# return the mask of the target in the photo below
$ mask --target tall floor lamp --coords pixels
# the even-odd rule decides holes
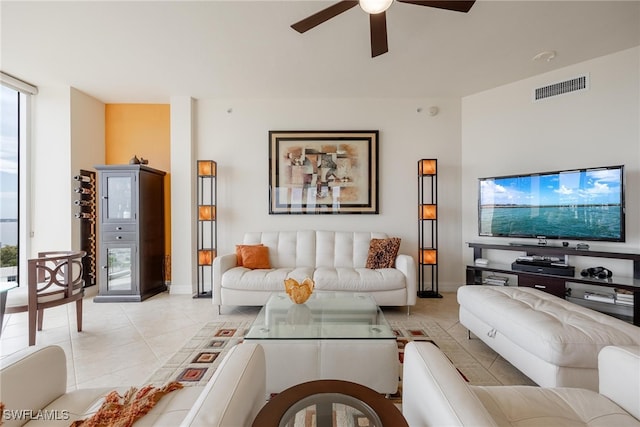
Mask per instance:
[[[437,199],[437,159],[420,159],[418,163],[418,226],[419,240],[418,297],[425,298],[442,298],[438,291],[438,258],[437,254],[438,238],[437,222],[438,218]],[[426,273],[430,273],[429,277]]]
[[[217,180],[217,165],[215,161],[209,160],[197,160],[197,288],[197,292],[193,298],[211,298],[213,287],[213,261],[217,255],[217,219],[216,214]]]

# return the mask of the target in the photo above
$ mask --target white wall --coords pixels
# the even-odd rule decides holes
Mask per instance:
[[[35,256],[38,251],[78,249],[79,245],[79,224],[73,216],[76,210],[72,207],[76,196],[72,189],[76,186],[72,178],[80,168],[92,170],[94,165],[104,163],[104,104],[85,94],[68,86],[39,86],[39,94],[33,98],[33,134],[30,157],[32,236],[29,256]]]
[[[402,238],[401,251],[417,257],[418,238],[417,209],[417,161],[422,158],[438,158],[439,220],[440,290],[460,284],[460,185],[460,100],[440,99],[315,99],[247,100],[243,99],[221,100],[206,99],[197,101],[196,139],[198,159],[210,159],[218,162],[218,250],[220,254],[233,252],[235,244],[241,242],[243,233],[249,231],[310,229],[379,231]],[[379,130],[379,187],[380,213],[376,215],[268,215],[269,130]],[[173,265],[191,260],[192,255],[173,252]],[[439,105],[440,113],[433,117],[427,115],[428,106]],[[174,234],[189,233],[190,224],[182,224],[181,228],[172,230]]]
[[[80,169],[95,171],[94,165],[105,164],[105,104],[92,97],[85,94],[77,89],[71,88],[70,108],[71,112],[71,159],[69,179],[79,173]],[[71,248],[75,250],[80,249],[80,220],[74,218],[74,213],[79,212],[79,208],[72,208],[71,216],[72,244]],[[77,182],[71,180],[71,201],[79,199],[78,195],[72,190],[78,187]]]
[[[417,161],[421,158],[438,158],[439,209],[440,289],[447,292],[464,283],[464,264],[471,261],[471,251],[463,242],[485,240],[477,236],[477,177],[614,164],[626,164],[627,243],[623,244],[592,243],[593,248],[640,251],[640,48],[635,48],[470,96],[461,101],[449,99],[259,99],[197,100],[191,114],[195,124],[195,158],[218,161],[218,253],[230,253],[245,231],[306,229],[379,230],[402,238],[401,251],[417,257]],[[325,130],[380,129],[379,175],[380,215],[268,215],[268,130]],[[33,222],[32,252],[73,246],[71,177],[78,168],[90,168],[104,160],[104,114],[100,102],[68,87],[42,87],[34,100],[33,152],[31,157]],[[591,90],[531,103],[531,89],[584,73],[591,73]],[[173,266],[183,263],[193,268],[195,248],[173,251]],[[193,236],[193,220],[185,219],[172,225],[173,236]],[[181,277],[174,272],[173,282],[185,286],[194,279],[192,273]],[[426,113],[430,105],[439,105],[441,113],[433,118]],[[189,163],[192,182],[183,191],[192,192],[194,162]],[[172,205],[174,214],[184,205]],[[172,143],[172,151],[181,149]]]
[[[39,94],[33,98],[33,136],[31,148],[31,159],[30,172],[33,178],[31,182],[31,203],[32,227],[31,252],[28,256],[34,256],[40,251],[71,249],[71,201],[69,175],[71,160],[70,137],[70,87],[39,87]]]
[[[626,179],[626,243],[607,243],[589,242],[593,249],[638,251],[640,247],[640,79],[640,48],[633,48],[467,97],[462,100],[462,218],[462,242],[477,241],[507,243],[509,239],[479,238],[477,228],[477,178],[481,177],[624,164]],[[570,79],[584,73],[590,73],[590,90],[562,95],[534,103],[531,99],[533,88]],[[581,261],[588,266],[601,265],[605,260],[576,259],[576,266],[582,269]],[[472,262],[472,251],[463,242],[462,253],[466,263]],[[605,265],[613,267],[613,263],[607,260]],[[516,255],[509,253],[511,262]],[[631,275],[630,269],[625,275]]]
[[[194,117],[194,100],[190,97],[179,96],[171,98],[171,226],[172,233],[171,240],[172,268],[170,294],[194,294],[197,290],[197,278],[196,265],[197,261],[196,238],[196,225],[194,220],[196,213],[195,176]]]

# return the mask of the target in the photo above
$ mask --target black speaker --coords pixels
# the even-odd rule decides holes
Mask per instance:
[[[610,278],[612,276],[612,272],[608,269],[604,267],[599,266],[599,267],[588,268],[581,271],[581,275],[584,277],[596,277],[602,279]]]

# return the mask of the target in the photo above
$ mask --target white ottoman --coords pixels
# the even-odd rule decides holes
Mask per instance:
[[[640,328],[610,316],[582,307],[536,289],[524,287],[502,287],[471,285],[458,288],[459,316],[462,324],[495,351],[539,385],[545,387],[579,387],[598,391],[597,355],[602,348],[609,345],[640,345]]]

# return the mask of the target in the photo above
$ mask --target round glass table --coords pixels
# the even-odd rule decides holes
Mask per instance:
[[[317,380],[296,385],[287,389],[273,397],[261,410],[256,417],[252,425],[256,427],[291,427],[312,425],[318,427],[344,427],[348,426],[367,427],[409,427],[398,408],[381,394],[363,385],[347,381],[337,380]]]

